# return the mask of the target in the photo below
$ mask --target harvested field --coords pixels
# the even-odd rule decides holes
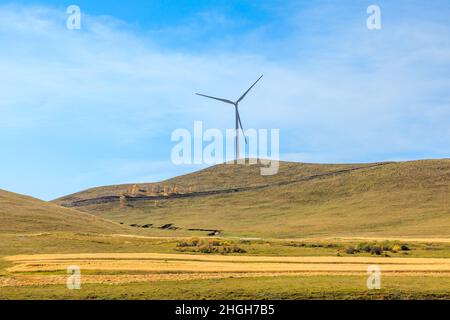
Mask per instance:
[[[256,272],[254,273],[170,273],[159,273],[137,274],[100,275],[83,275],[82,282],[85,283],[110,284],[118,284],[138,282],[172,281],[202,280],[211,279],[236,278],[270,276],[270,273],[260,273]],[[16,274],[6,277],[0,279],[0,287],[30,286],[31,285],[57,285],[66,284],[67,279],[67,275],[39,275]],[[297,275],[299,274],[281,273],[279,274],[271,274],[274,275]]]
[[[300,256],[283,256],[279,257],[269,256],[236,256],[214,255],[186,254],[143,253],[84,253],[80,254],[42,254],[6,256],[5,260],[17,263],[51,263],[55,261],[75,262],[76,261],[86,261],[93,262],[97,260],[135,260],[140,261],[145,260],[184,261],[238,263],[240,262],[263,263],[261,262],[274,263],[324,263],[339,264],[343,263],[360,264],[397,264],[408,265],[412,264],[433,265],[437,264],[450,265],[450,258],[399,258],[377,257],[353,257],[319,256],[310,257]]]
[[[87,284],[108,284],[115,285],[129,283],[156,282],[165,281],[181,281],[200,280],[223,279],[255,278],[264,277],[284,277],[288,276],[295,277],[332,276],[338,275],[345,276],[356,276],[361,275],[361,272],[313,272],[278,272],[274,273],[268,272],[255,272],[225,273],[221,272],[211,273],[155,273],[139,274],[105,275],[83,275],[82,279],[82,283]],[[13,287],[43,285],[65,285],[67,280],[67,275],[38,275],[14,274],[7,277],[0,278],[0,287]],[[410,276],[414,277],[421,276],[421,273],[415,272],[405,272],[399,273],[395,272],[391,272],[384,275],[389,277],[400,276]],[[430,273],[427,274],[428,277],[450,277],[450,273]]]
[[[334,256],[302,257],[239,256],[144,253],[97,253],[95,254],[59,254],[21,255],[4,257],[14,264],[6,270],[10,273],[0,281],[0,286],[16,286],[46,284],[63,284],[66,280],[66,276],[60,273],[66,272],[68,266],[75,265],[80,267],[83,276],[83,283],[107,283],[114,284],[134,282],[211,279],[274,276],[354,275],[366,275],[368,265],[379,265],[383,275],[424,276],[450,276],[450,258],[399,258],[377,257],[338,257]],[[96,273],[108,272],[112,274],[95,274]],[[41,274],[45,271],[50,274]],[[61,274],[51,274],[56,272]]]

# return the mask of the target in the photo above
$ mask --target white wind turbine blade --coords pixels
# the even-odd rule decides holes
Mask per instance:
[[[239,111],[237,111],[238,121],[243,135],[245,140],[245,143],[248,144],[247,141],[247,139],[244,133],[244,131],[241,121],[239,113]]]
[[[235,105],[235,103],[229,100],[215,97],[210,96],[198,93],[195,94],[197,95],[208,98],[217,100],[223,102]]]
[[[242,100],[244,99],[244,98],[247,94],[256,84],[263,76],[262,74],[249,89],[238,99],[236,103],[238,103]]]

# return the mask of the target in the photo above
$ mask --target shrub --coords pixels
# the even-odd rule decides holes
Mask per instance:
[[[322,248],[323,246],[322,244],[318,244],[310,243],[311,244],[307,244],[306,246],[312,248]]]
[[[385,251],[391,251],[393,247],[391,243],[387,241],[384,242],[380,245],[382,250]]]
[[[214,253],[218,252],[217,248],[213,247],[209,245],[202,245],[198,248],[198,252],[205,253]]]
[[[293,242],[286,244],[287,246],[296,247],[304,247],[307,245],[304,243],[298,243]]]
[[[187,251],[204,253],[208,254],[213,253],[229,254],[230,253],[245,253],[247,251],[230,242],[226,241],[222,241],[215,239],[216,240],[207,239],[191,238],[191,239],[178,242],[176,246],[178,247],[178,251],[186,252]]]
[[[406,244],[402,244],[404,245],[401,245],[401,250],[403,251],[407,251],[411,250]]]
[[[222,247],[221,252],[223,254],[227,254],[232,252],[231,247]]]
[[[195,247],[199,245],[200,245],[201,241],[199,238],[191,238],[191,239],[184,241],[180,241],[177,243],[177,247]]]
[[[383,251],[381,247],[377,246],[375,246],[371,248],[370,252],[373,256],[373,254],[377,255],[381,255]]]
[[[371,244],[367,243],[360,243],[357,247],[358,250],[362,252],[371,252],[373,246]]]
[[[393,252],[403,251],[407,251],[412,250],[405,244],[397,244],[393,246],[391,250]]]
[[[359,252],[359,250],[353,247],[347,247],[345,250],[346,253],[349,254],[354,254]]]
[[[235,253],[246,253],[246,250],[239,247],[235,245],[232,248],[232,252]]]

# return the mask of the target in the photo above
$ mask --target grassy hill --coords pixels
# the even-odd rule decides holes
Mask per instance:
[[[270,176],[264,176],[260,175],[260,165],[239,165],[226,163],[214,166],[192,173],[172,178],[164,181],[153,183],[142,183],[137,185],[138,189],[150,191],[153,189],[162,191],[166,187],[172,187],[176,186],[182,192],[187,192],[191,188],[192,192],[215,190],[222,190],[241,187],[251,187],[290,182],[316,175],[363,167],[370,167],[378,164],[312,164],[288,162],[281,161],[280,164],[280,169],[278,174]],[[127,193],[136,184],[124,184],[120,185],[105,186],[93,188],[59,198],[53,201],[59,204],[69,204],[75,201],[99,197],[112,196],[117,196],[123,193]]]
[[[236,165],[224,164],[155,184],[138,185],[139,192],[148,193],[152,187],[176,186],[181,192],[188,193],[186,197],[178,198],[170,195],[162,200],[154,201],[147,197],[137,202],[132,196],[126,206],[120,205],[118,201],[92,204],[76,208],[106,218],[131,224],[152,224],[156,226],[172,224],[183,229],[212,229],[221,230],[223,235],[254,237],[292,238],[311,237],[360,236],[393,237],[407,236],[432,237],[448,237],[450,228],[450,159],[389,163],[332,165],[294,163],[282,162],[278,176],[260,176],[258,165]],[[69,205],[73,201],[108,195],[117,195],[130,189],[130,185],[119,185],[92,189],[59,199],[55,202]],[[244,188],[235,192],[206,195],[198,192],[210,190],[228,190],[232,188]]]
[[[124,228],[118,224],[98,217],[90,214],[43,201],[34,198],[0,190],[0,233],[7,233],[47,232],[59,231],[107,233],[118,232],[123,232]]]

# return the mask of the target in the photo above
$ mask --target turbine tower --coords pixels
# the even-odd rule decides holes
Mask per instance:
[[[226,103],[234,105],[235,109],[235,127],[236,133],[235,140],[236,158],[236,162],[239,158],[239,127],[240,127],[246,143],[247,145],[247,140],[244,134],[244,130],[241,121],[238,108],[239,103],[243,100],[248,93],[256,84],[263,76],[262,74],[245,93],[238,99],[234,102],[230,100],[226,99],[219,98],[197,93],[195,94],[197,95],[208,98],[217,100]]]

